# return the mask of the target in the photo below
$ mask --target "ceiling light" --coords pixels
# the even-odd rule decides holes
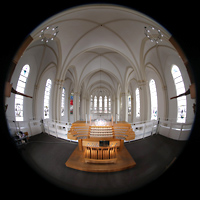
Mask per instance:
[[[151,26],[146,27],[145,25],[144,29],[144,33],[148,39],[152,42],[155,42],[157,44],[160,42],[158,41],[162,41],[163,33],[162,35],[161,30]]]
[[[38,36],[41,38],[41,42],[45,41],[46,43],[50,41],[50,40],[54,40],[54,39],[57,35],[59,31],[58,28],[58,26],[54,27],[56,26],[47,26],[45,29],[41,30],[41,34]]]

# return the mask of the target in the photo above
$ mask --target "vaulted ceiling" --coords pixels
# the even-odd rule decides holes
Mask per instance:
[[[87,92],[92,93],[98,92],[98,88],[104,88],[104,92],[110,93],[116,92],[119,86],[123,91],[127,86],[127,82],[131,80],[145,81],[145,66],[150,63],[155,66],[161,75],[163,74],[160,60],[164,60],[171,54],[178,54],[168,39],[172,36],[163,27],[150,18],[136,11],[125,8],[112,5],[87,5],[64,11],[50,18],[44,22],[31,33],[33,40],[27,49],[27,53],[34,54],[37,59],[40,73],[52,62],[57,68],[56,80],[63,80],[70,79],[74,84],[74,91],[84,87]],[[161,30],[163,36],[163,41],[158,44],[152,42],[144,35],[144,26],[152,26]],[[55,39],[46,43],[41,41],[40,35],[42,30],[48,26],[58,26],[59,32]]]

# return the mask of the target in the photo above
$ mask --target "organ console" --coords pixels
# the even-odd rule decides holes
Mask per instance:
[[[105,126],[99,126],[91,125],[82,121],[78,121],[73,123],[71,128],[68,134],[68,139],[78,140],[78,148],[74,152],[66,163],[66,166],[82,170],[84,169],[85,164],[104,164],[103,168],[105,172],[106,171],[110,171],[110,164],[114,164],[118,165],[124,158],[123,168],[121,163],[119,169],[123,169],[135,166],[135,162],[134,161],[124,146],[124,140],[130,140],[135,138],[135,134],[132,129],[130,124],[126,122],[121,122],[109,124]],[[88,169],[92,166],[90,165],[86,167],[84,171],[92,171],[98,165],[94,165],[92,169]],[[81,161],[76,163],[72,157],[79,155]],[[116,172],[116,168],[112,170]],[[124,155],[125,151],[127,155]],[[107,166],[106,170],[104,168]],[[128,161],[127,156],[129,159]]]
[[[109,140],[105,138],[89,138],[87,139],[83,139],[79,140],[79,150],[84,152],[84,159],[86,163],[116,163],[117,157],[117,151],[119,151],[123,146],[121,139],[109,138]]]

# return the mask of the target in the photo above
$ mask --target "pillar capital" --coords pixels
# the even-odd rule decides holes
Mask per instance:
[[[121,96],[127,96],[129,94],[126,92],[121,92]]]
[[[147,83],[147,81],[143,80],[139,80],[137,82],[139,87],[140,86],[145,86]]]
[[[74,96],[79,96],[81,94],[78,92],[74,92]]]

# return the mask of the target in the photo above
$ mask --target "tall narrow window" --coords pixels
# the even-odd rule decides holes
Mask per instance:
[[[101,114],[102,110],[102,96],[100,96],[99,99],[99,111]]]
[[[140,95],[139,90],[137,87],[135,92],[136,98],[136,117],[140,117]]]
[[[128,115],[132,114],[131,113],[131,95],[128,95]]]
[[[90,106],[90,110],[93,111],[93,95],[91,95]]]
[[[109,95],[109,103],[108,101],[109,105],[108,104],[109,107],[109,113],[111,113],[111,97]]]
[[[179,66],[173,65],[171,71],[175,86],[176,90],[176,94],[177,96],[183,93],[185,93],[185,88],[181,73],[178,67]],[[177,122],[181,123],[185,123],[186,117],[186,111],[187,107],[186,96],[182,96],[177,98]]]
[[[65,112],[65,89],[63,86],[62,92],[61,105],[61,116],[64,116]]]
[[[73,96],[74,94],[73,91],[70,95],[70,113],[72,116],[73,112]]]
[[[150,90],[151,102],[151,120],[157,120],[157,116],[158,110],[157,111],[158,106],[156,105],[158,105],[157,100],[157,93],[155,81],[152,79],[151,79],[149,83]]]
[[[94,99],[94,110],[96,113],[97,109],[97,96],[95,96]]]
[[[26,86],[27,80],[30,70],[30,66],[26,64],[27,65],[24,65],[21,71],[17,84],[16,91],[21,92],[19,93],[23,93],[25,92],[25,88]],[[24,113],[23,104],[24,97],[20,95],[17,95],[16,93],[15,98],[15,115],[16,121],[23,121],[24,117]]]
[[[105,96],[104,99],[104,113],[107,113],[107,96]]]
[[[46,82],[45,90],[44,95],[44,119],[49,118],[49,114],[50,100],[50,95],[52,82],[49,78]]]

